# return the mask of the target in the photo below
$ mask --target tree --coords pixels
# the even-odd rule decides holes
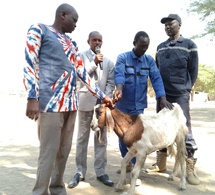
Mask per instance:
[[[215,35],[215,1],[213,0],[192,0],[190,4],[188,9],[187,10],[188,13],[195,13],[199,15],[201,21],[205,21],[206,23],[205,32],[204,32],[199,35],[195,35],[191,38],[200,38],[206,35],[210,35],[214,37]]]
[[[200,63],[199,68],[198,77],[195,83],[193,90],[196,91],[205,92],[209,94],[209,96],[214,97],[215,95],[215,71],[214,67],[210,66],[202,65]]]

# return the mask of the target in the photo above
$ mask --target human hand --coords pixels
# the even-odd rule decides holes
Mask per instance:
[[[168,110],[172,110],[174,106],[173,105],[173,104],[167,101],[165,96],[161,96],[163,97],[160,97],[160,106],[162,110],[164,107],[170,109]]]
[[[103,54],[99,53],[98,55],[97,53],[94,60],[97,65],[101,62],[103,62]]]
[[[116,89],[113,95],[113,99],[114,105],[116,103],[122,99],[122,90],[120,90]]]
[[[36,121],[38,119],[39,115],[39,102],[35,99],[28,99],[26,111],[26,116],[31,119]]]
[[[113,107],[113,103],[112,99],[107,96],[106,96],[102,99],[102,103],[106,104],[107,107]]]

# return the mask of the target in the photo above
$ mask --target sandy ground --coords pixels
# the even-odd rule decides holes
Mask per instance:
[[[10,95],[0,94],[1,106],[3,112],[1,116],[0,143],[0,195],[30,195],[35,182],[38,152],[38,141],[37,136],[36,123],[30,120],[25,117],[25,108],[26,100],[18,95]],[[187,190],[181,193],[177,190],[179,183],[179,178],[176,178],[176,181],[168,181],[167,178],[173,167],[174,159],[168,158],[168,169],[167,173],[148,174],[141,172],[140,177],[143,184],[135,189],[135,193],[139,195],[158,195],[162,194],[169,195],[176,195],[180,194],[191,195],[215,195],[215,174],[213,149],[213,145],[215,138],[215,102],[207,102],[203,103],[199,102],[191,103],[191,112],[193,127],[193,132],[199,148],[195,155],[198,159],[196,167],[197,174],[201,180],[201,184],[197,186],[187,185]],[[85,182],[81,182],[75,189],[67,189],[68,195],[119,195],[119,192],[115,192],[114,187],[108,187],[97,181],[93,167],[93,140],[92,131],[89,145],[88,160],[88,170]],[[116,172],[120,167],[121,158],[118,148],[118,137],[113,133],[108,136],[108,164],[106,168],[106,172],[116,185],[120,176]],[[77,128],[74,133],[73,144],[66,168],[64,179],[66,186],[75,172],[75,143],[77,135]],[[145,168],[150,167],[155,160],[155,152],[148,156],[145,164]],[[145,114],[154,112],[155,104],[151,103]],[[129,189],[130,184],[126,184],[125,190]]]

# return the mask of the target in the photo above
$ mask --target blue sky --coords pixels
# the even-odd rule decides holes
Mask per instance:
[[[201,33],[204,28],[204,24],[200,22],[197,16],[187,14],[186,10],[189,4],[189,0],[152,0],[148,1],[138,0],[117,0],[113,1],[97,0],[72,0],[68,1],[58,0],[49,1],[41,0],[9,0],[5,1],[1,1],[1,10],[0,14],[2,19],[1,24],[1,61],[3,69],[0,74],[0,90],[7,88],[23,88],[22,79],[22,68],[24,64],[24,50],[26,33],[31,24],[40,22],[47,24],[53,24],[56,8],[62,3],[69,3],[75,7],[79,15],[79,20],[75,31],[70,35],[78,44],[81,51],[88,48],[87,39],[89,32],[95,30],[100,31],[103,36],[103,44],[102,51],[104,55],[110,58],[114,61],[116,57],[119,53],[133,49],[132,43],[135,33],[141,30],[145,31],[150,35],[151,43],[147,53],[154,55],[156,51],[156,46],[161,42],[167,39],[164,29],[164,25],[160,24],[160,19],[171,13],[176,13],[180,15],[182,20],[181,34],[185,37],[190,37],[194,34]],[[215,44],[208,38],[195,40],[199,50],[200,64],[214,65],[212,58],[215,52]],[[8,82],[8,76],[11,78]]]

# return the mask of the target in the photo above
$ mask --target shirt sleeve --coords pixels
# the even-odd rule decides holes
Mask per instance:
[[[23,82],[24,82],[24,86],[27,92],[27,97],[29,98],[33,98],[38,99],[39,93],[38,95],[39,87],[38,83],[39,79],[39,53],[41,45],[42,37],[42,29],[40,25],[38,24],[34,25],[32,25],[29,29],[27,33],[26,45],[25,48],[25,58],[26,62],[23,69],[24,73],[24,77]]]
[[[77,75],[81,81],[93,95],[102,100],[106,95],[101,90],[94,80],[90,78],[89,74],[88,74],[86,69],[80,56],[80,53],[77,51],[75,58],[73,58],[74,63],[77,74]]]
[[[88,60],[84,60],[88,58],[87,57],[85,53],[81,53],[80,51],[80,56],[82,59],[83,64],[84,64],[87,71],[89,75],[95,71],[98,67],[95,63],[93,59],[91,62]]]
[[[114,74],[114,63],[110,60],[109,60],[107,65],[108,65],[109,68],[107,69],[109,70],[105,89],[105,94],[109,96],[111,98],[112,98],[114,89],[115,89]]]
[[[190,55],[190,59],[188,65],[188,70],[191,78],[192,86],[193,86],[197,78],[198,74],[198,52],[196,44],[194,42],[190,42],[192,43]]]
[[[163,96],[167,96],[166,95],[163,82],[162,78],[156,64],[154,60],[150,55],[149,57],[149,62],[150,72],[149,76],[154,90],[156,95],[156,99],[157,99]]]
[[[117,58],[115,67],[114,68],[114,77],[115,85],[119,84],[123,84],[124,86],[125,82],[125,58],[124,54],[120,54]]]

